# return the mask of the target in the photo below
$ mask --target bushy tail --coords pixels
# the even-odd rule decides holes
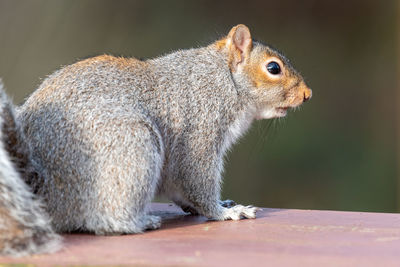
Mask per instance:
[[[17,256],[21,256],[36,253],[46,253],[55,251],[60,247],[61,239],[51,228],[49,217],[43,208],[40,200],[31,192],[32,190],[25,182],[28,176],[32,176],[34,172],[29,159],[30,157],[29,147],[23,139],[23,134],[20,126],[15,117],[13,105],[4,92],[2,83],[0,79],[0,255]]]

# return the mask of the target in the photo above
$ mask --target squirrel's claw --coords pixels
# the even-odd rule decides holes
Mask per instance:
[[[236,206],[238,204],[235,201],[227,199],[228,200],[219,200],[219,203],[222,207],[229,208]]]

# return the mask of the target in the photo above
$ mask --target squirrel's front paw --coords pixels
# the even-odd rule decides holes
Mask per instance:
[[[224,213],[223,215],[225,220],[230,220],[228,219],[235,220],[240,220],[242,217],[252,219],[256,218],[256,212],[262,209],[253,206],[249,206],[237,205],[232,207],[224,209]]]

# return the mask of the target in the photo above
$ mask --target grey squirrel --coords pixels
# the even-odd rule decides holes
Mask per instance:
[[[221,177],[224,154],[250,126],[254,119],[267,119],[285,116],[289,108],[296,107],[311,98],[311,92],[300,75],[281,54],[267,46],[252,40],[249,29],[244,25],[236,25],[227,36],[205,47],[178,51],[158,58],[142,61],[132,58],[119,58],[105,55],[87,59],[65,67],[49,76],[21,107],[14,107],[1,89],[0,197],[0,254],[21,255],[51,251],[58,248],[60,238],[56,233],[82,230],[101,235],[140,233],[147,229],[160,228],[161,217],[148,214],[146,208],[156,194],[166,196],[186,211],[200,214],[215,220],[238,220],[242,218],[255,218],[258,208],[220,200]]]

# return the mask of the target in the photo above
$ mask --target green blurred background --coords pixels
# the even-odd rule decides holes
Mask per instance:
[[[397,1],[350,0],[346,1],[291,0],[237,1],[150,1],[105,0],[0,0],[0,76],[6,84],[8,94],[13,96],[15,103],[19,103],[35,89],[46,76],[58,68],[86,57],[105,53],[143,58],[154,57],[175,50],[205,45],[226,34],[232,26],[241,23],[248,25],[254,37],[278,48],[288,56],[296,68],[302,72],[313,91],[313,99],[302,107],[300,111],[292,112],[286,119],[256,122],[249,132],[233,150],[227,159],[223,196],[242,203],[271,207],[392,212],[400,211],[400,191],[397,165],[400,101],[398,91],[398,15],[400,10]]]

